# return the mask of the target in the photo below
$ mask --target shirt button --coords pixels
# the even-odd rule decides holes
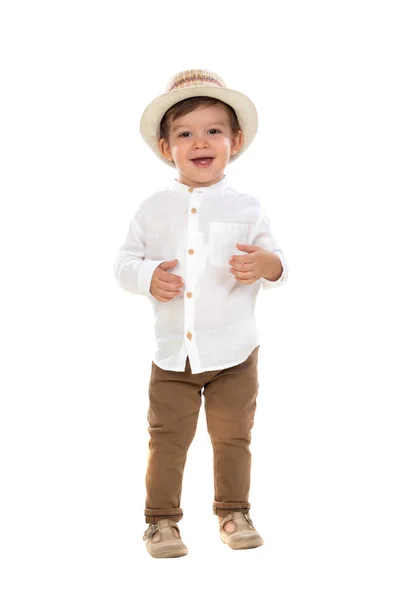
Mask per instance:
[[[190,341],[192,338],[192,333],[188,332],[186,335],[186,336]]]
[[[188,252],[190,254],[194,254],[195,251],[193,249],[189,249]]]
[[[193,192],[193,188],[191,187],[189,187],[188,190],[188,192],[191,192],[189,193]]]
[[[196,208],[192,208],[191,211],[193,214],[197,213],[197,209]]]
[[[188,298],[191,298],[193,294],[191,292],[187,292],[186,295]]]

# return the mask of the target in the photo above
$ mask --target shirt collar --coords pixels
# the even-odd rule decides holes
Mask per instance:
[[[191,188],[185,184],[174,179],[172,181],[167,188],[173,191],[182,193],[189,194],[189,189],[194,189],[198,193],[206,194],[219,193],[224,191],[229,185],[226,174],[222,179],[216,183],[209,186],[195,187]]]

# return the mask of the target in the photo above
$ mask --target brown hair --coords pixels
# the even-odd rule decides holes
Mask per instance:
[[[201,106],[209,106],[217,104],[222,106],[226,111],[230,120],[230,125],[233,135],[236,135],[240,128],[240,127],[236,113],[232,107],[226,103],[218,99],[207,96],[197,96],[185,99],[175,104],[166,111],[160,123],[160,132],[159,137],[168,140],[169,131],[169,127],[174,120],[191,112]]]

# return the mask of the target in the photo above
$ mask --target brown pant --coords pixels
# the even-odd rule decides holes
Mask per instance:
[[[170,518],[177,522],[182,518],[183,512],[180,506],[183,476],[188,450],[196,431],[203,387],[204,392],[207,429],[211,439],[214,455],[214,491],[213,514],[224,516],[235,509],[246,513],[250,507],[249,499],[251,459],[250,444],[258,391],[258,345],[243,363],[223,369],[192,374],[188,357],[184,373],[162,369],[153,362],[149,386],[148,430],[150,435],[146,482],[145,523],[154,523],[163,518]]]

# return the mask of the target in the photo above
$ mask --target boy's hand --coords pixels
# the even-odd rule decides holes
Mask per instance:
[[[249,253],[245,255],[233,255],[229,263],[231,267],[230,271],[234,274],[236,279],[241,283],[248,285],[253,283],[259,279],[264,277],[272,281],[276,281],[282,273],[282,265],[278,256],[274,253],[254,245],[242,244],[237,244],[238,249]]]
[[[151,281],[150,288],[150,292],[155,298],[161,302],[167,302],[179,295],[181,292],[181,288],[183,285],[182,277],[168,272],[168,269],[174,268],[179,260],[175,259],[174,260],[162,262],[154,271]]]

